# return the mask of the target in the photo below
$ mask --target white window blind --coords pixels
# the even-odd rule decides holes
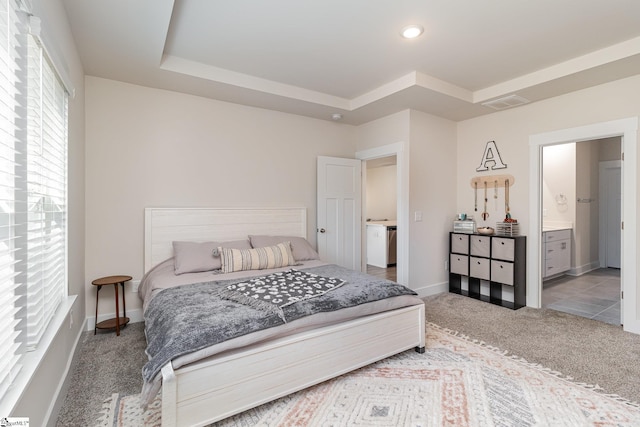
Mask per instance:
[[[26,192],[28,229],[26,239],[28,257],[27,274],[27,344],[30,348],[37,345],[48,323],[65,294],[66,286],[66,195],[67,181],[67,96],[51,65],[45,56],[44,51],[33,37],[28,36],[28,65],[27,140],[26,187],[18,190]]]
[[[0,302],[2,309],[2,323],[7,326],[0,329],[0,397],[4,394],[20,368],[19,362],[18,297],[18,281],[16,275],[16,246],[12,224],[14,220],[15,202],[16,137],[17,110],[14,101],[17,96],[17,18],[13,1],[1,0],[0,9],[0,285]]]
[[[20,9],[19,0],[0,0],[0,302],[1,306],[0,319],[4,327],[0,329],[0,399],[5,394],[20,369],[20,359],[24,351],[37,348],[48,324],[67,291],[67,108],[68,97],[38,40],[28,34],[29,14]]]

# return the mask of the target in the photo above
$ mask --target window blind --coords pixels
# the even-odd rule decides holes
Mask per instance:
[[[26,178],[26,187],[18,191],[26,191],[28,229],[26,239],[28,257],[27,318],[27,345],[31,348],[37,344],[54,312],[65,294],[66,286],[66,235],[67,105],[67,96],[43,50],[34,37],[28,36],[27,163]]]
[[[0,329],[0,398],[4,395],[20,368],[19,361],[19,320],[18,287],[15,231],[13,225],[15,221],[15,180],[17,145],[16,135],[17,133],[16,124],[18,120],[15,102],[18,98],[17,89],[17,64],[18,48],[17,44],[18,24],[15,3],[10,0],[0,0],[0,7],[0,285],[0,295],[1,317],[4,327]]]
[[[0,318],[4,327],[0,329],[0,398],[5,394],[20,369],[20,359],[23,351],[36,349],[67,289],[67,127],[68,95],[38,39],[27,33],[29,14],[20,8],[19,0],[0,0],[0,265]]]

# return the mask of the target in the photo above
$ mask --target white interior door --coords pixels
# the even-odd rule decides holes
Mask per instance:
[[[318,251],[322,260],[331,263],[355,270],[361,271],[361,215],[362,207],[361,184],[361,161],[355,159],[337,158],[320,156],[317,161],[317,237]]]
[[[617,168],[608,168],[606,175],[608,191],[607,192],[607,239],[606,263],[608,267],[620,268],[621,230],[621,187],[620,183],[621,177],[621,171],[619,167]]]
[[[600,198],[602,203],[600,205],[600,237],[601,241],[600,254],[600,264],[604,267],[621,268],[621,210],[622,204],[621,181],[621,161],[606,161],[600,163]]]

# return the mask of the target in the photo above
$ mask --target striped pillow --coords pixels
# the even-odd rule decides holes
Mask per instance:
[[[238,271],[268,269],[296,265],[296,262],[292,254],[290,242],[286,241],[273,246],[250,249],[219,248],[221,256],[221,268],[223,273],[228,273]]]

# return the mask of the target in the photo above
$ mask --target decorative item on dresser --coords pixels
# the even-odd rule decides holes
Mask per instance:
[[[491,236],[475,234],[467,234],[450,232],[450,258],[449,291],[513,309],[518,309],[526,305],[526,236]]]

